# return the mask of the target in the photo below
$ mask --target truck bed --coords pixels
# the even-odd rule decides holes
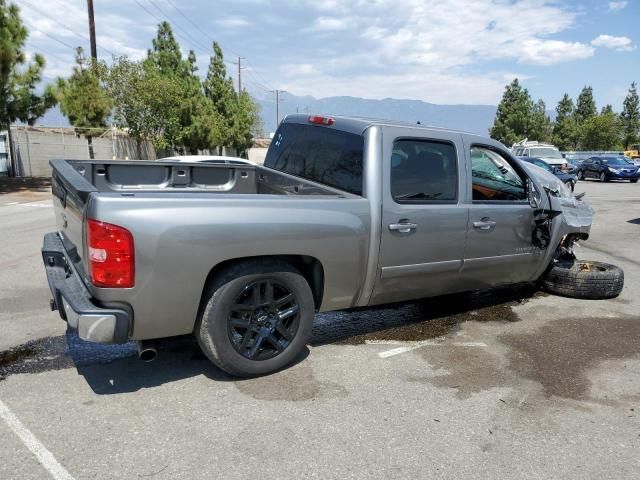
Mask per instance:
[[[235,162],[229,161],[190,163],[174,161],[138,161],[98,160],[88,161],[52,160],[54,182],[65,184],[66,190],[73,190],[83,201],[93,192],[131,193],[136,192],[198,192],[240,194],[289,195],[314,195],[348,197],[353,195],[323,185],[258,165],[239,160]]]

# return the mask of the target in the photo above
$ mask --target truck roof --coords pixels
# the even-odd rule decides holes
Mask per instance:
[[[398,127],[425,130],[429,131],[457,133],[485,138],[479,135],[457,130],[402,121],[354,116],[349,116],[325,114],[292,114],[287,116],[283,119],[283,123],[293,123],[308,124],[311,116],[329,117],[336,122],[332,125],[337,129],[357,134],[362,134],[368,127],[375,126]]]

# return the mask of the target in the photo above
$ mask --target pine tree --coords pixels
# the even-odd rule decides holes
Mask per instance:
[[[579,95],[577,100],[575,114],[576,120],[579,126],[583,124],[587,120],[597,115],[597,109],[593,94],[592,86],[585,86]]]
[[[44,91],[41,95],[36,95],[35,91],[41,82],[45,61],[44,56],[35,53],[33,63],[27,63],[25,53],[23,49],[28,35],[27,29],[23,26],[18,7],[13,4],[7,5],[6,0],[0,0],[0,130],[7,129],[10,124],[18,119],[31,125],[51,107],[56,104],[52,86],[45,86]]]
[[[506,145],[510,145],[518,141],[528,137],[531,118],[531,113],[533,105],[527,89],[522,88],[517,78],[506,86],[501,102],[498,106],[494,124],[490,130],[490,136]]]
[[[550,119],[546,112],[546,103],[541,99],[532,106],[528,130],[528,137],[540,141],[549,141],[552,136],[552,128]]]
[[[203,83],[204,92],[206,96],[212,103],[221,120],[221,131],[219,136],[223,139],[221,146],[231,146],[233,141],[232,137],[233,119],[235,109],[236,97],[232,79],[227,77],[222,50],[217,42],[213,42],[213,55],[211,56],[207,76]]]
[[[553,127],[553,142],[560,150],[575,150],[578,146],[578,142],[579,138],[574,113],[575,110],[573,100],[566,92],[556,107],[556,118]]]
[[[623,103],[623,110],[620,117],[623,139],[623,143],[625,150],[629,148],[631,144],[638,143],[640,136],[640,101],[635,82],[633,82]]]
[[[67,79],[59,78],[57,82],[56,96],[60,104],[60,109],[74,127],[77,134],[87,137],[90,158],[94,160],[94,154],[92,138],[100,134],[107,126],[107,120],[111,112],[111,99],[107,91],[103,86],[100,76],[100,67],[95,60],[87,61],[84,56],[82,47],[78,47],[76,53],[76,65],[71,76]]]
[[[152,40],[152,49],[148,50],[147,58],[151,62],[158,68],[160,74],[168,76],[174,75],[185,76],[188,72],[188,66],[182,58],[180,47],[173,34],[172,28],[168,22],[164,21],[159,24],[156,38]]]

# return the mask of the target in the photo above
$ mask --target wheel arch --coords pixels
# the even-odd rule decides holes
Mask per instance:
[[[316,258],[312,256],[302,255],[267,255],[259,256],[241,257],[225,260],[212,267],[207,276],[202,289],[200,303],[200,307],[198,313],[198,319],[201,316],[203,305],[206,301],[208,287],[225,271],[241,263],[249,261],[262,261],[277,260],[286,262],[298,270],[306,280],[310,287],[314,298],[314,302],[316,310],[320,309],[322,302],[324,291],[325,272],[322,263]]]

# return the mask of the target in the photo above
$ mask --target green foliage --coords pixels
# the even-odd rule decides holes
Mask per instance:
[[[41,95],[34,94],[36,87],[40,84],[45,63],[44,57],[36,53],[32,62],[28,63],[23,49],[28,33],[21,20],[18,7],[13,4],[7,5],[6,0],[0,0],[0,130],[8,128],[10,123],[19,120],[31,125],[51,107],[56,104],[52,86],[45,86],[44,91]]]
[[[552,131],[550,121],[546,114],[544,101],[540,100],[535,104],[532,100],[527,89],[521,87],[517,78],[506,87],[501,101],[498,107],[494,124],[490,130],[490,136],[506,145],[510,145],[525,138],[533,140],[544,141],[549,139]]]
[[[107,78],[107,86],[113,101],[114,109],[113,116],[115,125],[128,130],[131,136],[140,140],[144,139],[152,141],[157,148],[164,148],[175,145],[176,141],[180,136],[181,116],[182,85],[175,77],[162,75],[157,67],[151,62],[133,62],[124,57],[114,60]]]
[[[172,148],[186,151],[193,154],[199,150],[216,149],[225,146],[233,147],[239,152],[245,151],[251,144],[252,135],[256,133],[260,125],[257,105],[245,91],[238,96],[233,87],[233,81],[227,75],[221,47],[215,42],[206,80],[201,81],[197,74],[197,61],[195,53],[191,50],[186,60],[182,57],[179,46],[168,23],[164,22],[158,26],[158,32],[146,59],[141,62],[132,62],[125,58],[117,59],[109,70],[107,83],[114,107],[114,121],[120,128],[127,128],[132,137],[151,140],[157,148]]]
[[[582,128],[582,135],[580,147],[584,150],[612,150],[618,147],[620,143],[620,125],[617,115],[611,110],[608,109],[601,114],[593,116],[584,121]]]
[[[625,149],[628,149],[631,144],[638,143],[640,136],[640,101],[637,90],[636,84],[634,81],[630,87],[627,95],[623,103],[623,110],[620,116],[623,137],[622,141]]]
[[[573,101],[569,95],[565,93],[563,97],[559,102],[556,108],[556,118],[553,127],[552,141],[560,150],[574,150],[578,148],[579,136],[579,132],[574,115],[575,110]]]
[[[552,127],[550,119],[546,112],[546,106],[544,101],[540,99],[531,107],[528,130],[530,138],[537,139],[540,141],[546,141],[552,137]]]
[[[56,96],[59,102],[62,113],[69,118],[70,123],[75,127],[77,133],[92,136],[100,134],[100,129],[107,128],[107,120],[111,112],[111,98],[101,82],[100,66],[93,60],[87,61],[84,56],[82,47],[78,47],[76,55],[76,65],[73,69],[73,74],[67,79],[57,78]]]
[[[578,97],[576,104],[575,116],[577,124],[580,126],[587,120],[597,115],[597,109],[593,94],[592,86],[585,86],[582,90]]]

